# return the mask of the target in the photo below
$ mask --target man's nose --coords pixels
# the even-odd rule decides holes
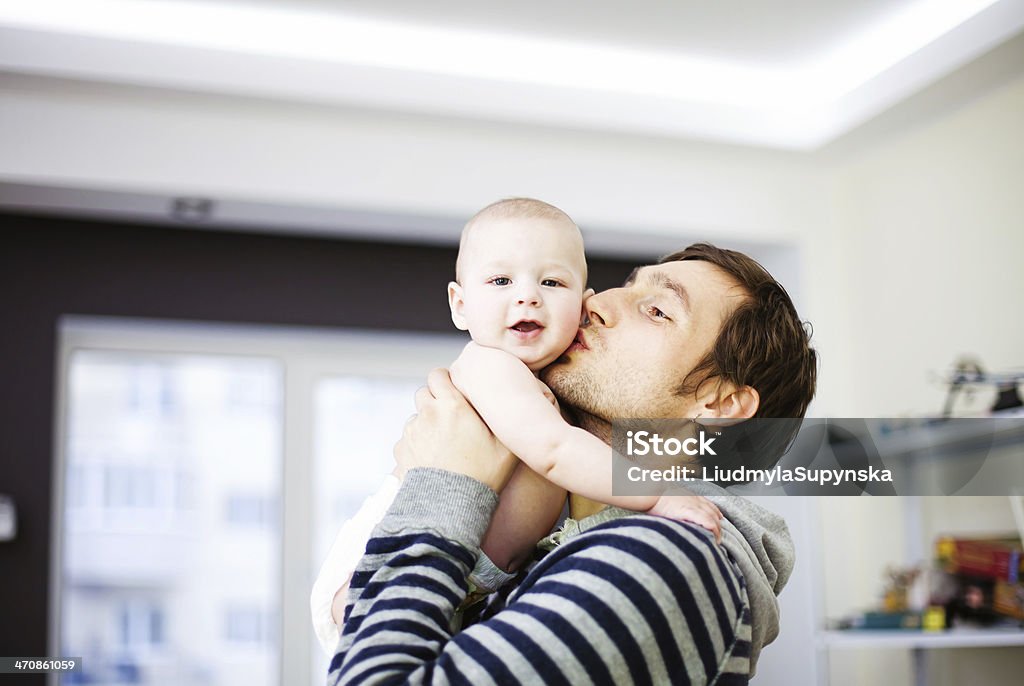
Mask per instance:
[[[614,321],[614,293],[611,292],[617,289],[612,289],[593,295],[585,301],[583,310],[585,319],[587,324],[593,326],[611,326]]]

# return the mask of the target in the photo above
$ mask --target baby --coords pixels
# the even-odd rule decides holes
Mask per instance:
[[[549,533],[564,508],[567,490],[600,502],[698,523],[720,537],[718,509],[700,496],[612,496],[610,465],[600,463],[609,457],[609,445],[564,420],[555,405],[553,396],[535,374],[558,358],[573,343],[578,331],[586,292],[587,269],[581,233],[575,223],[562,211],[538,200],[517,198],[495,202],[474,215],[463,230],[456,267],[456,280],[447,287],[452,320],[459,329],[468,330],[473,340],[451,368],[452,380],[502,442],[522,460],[505,488],[481,547],[483,553],[470,580],[480,589],[491,590],[530,558],[537,542]],[[358,515],[344,525],[317,580],[311,600],[317,634],[326,651],[333,653],[348,582],[374,526],[383,516],[399,487],[398,469],[379,492],[368,500]]]

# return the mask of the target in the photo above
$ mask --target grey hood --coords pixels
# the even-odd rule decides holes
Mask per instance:
[[[795,548],[786,523],[782,517],[742,497],[731,494],[716,484],[695,480],[685,486],[689,491],[708,498],[720,509],[724,516],[722,523],[722,544],[736,562],[745,578],[751,610],[752,631],[751,672],[752,677],[760,650],[775,639],[779,632],[779,610],[777,598],[792,573],[795,561]]]

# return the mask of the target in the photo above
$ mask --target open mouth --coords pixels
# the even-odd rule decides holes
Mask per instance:
[[[528,320],[521,320],[509,328],[515,331],[522,333],[530,333],[545,328],[536,321]]]

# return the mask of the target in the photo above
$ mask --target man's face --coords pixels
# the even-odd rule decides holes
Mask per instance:
[[[563,402],[595,417],[609,422],[616,418],[692,418],[702,411],[695,394],[679,395],[679,389],[687,375],[710,350],[725,320],[747,296],[736,281],[711,263],[700,261],[678,261],[637,269],[624,286],[594,295],[585,302],[584,311],[590,320],[565,354],[542,373],[542,378]]]

